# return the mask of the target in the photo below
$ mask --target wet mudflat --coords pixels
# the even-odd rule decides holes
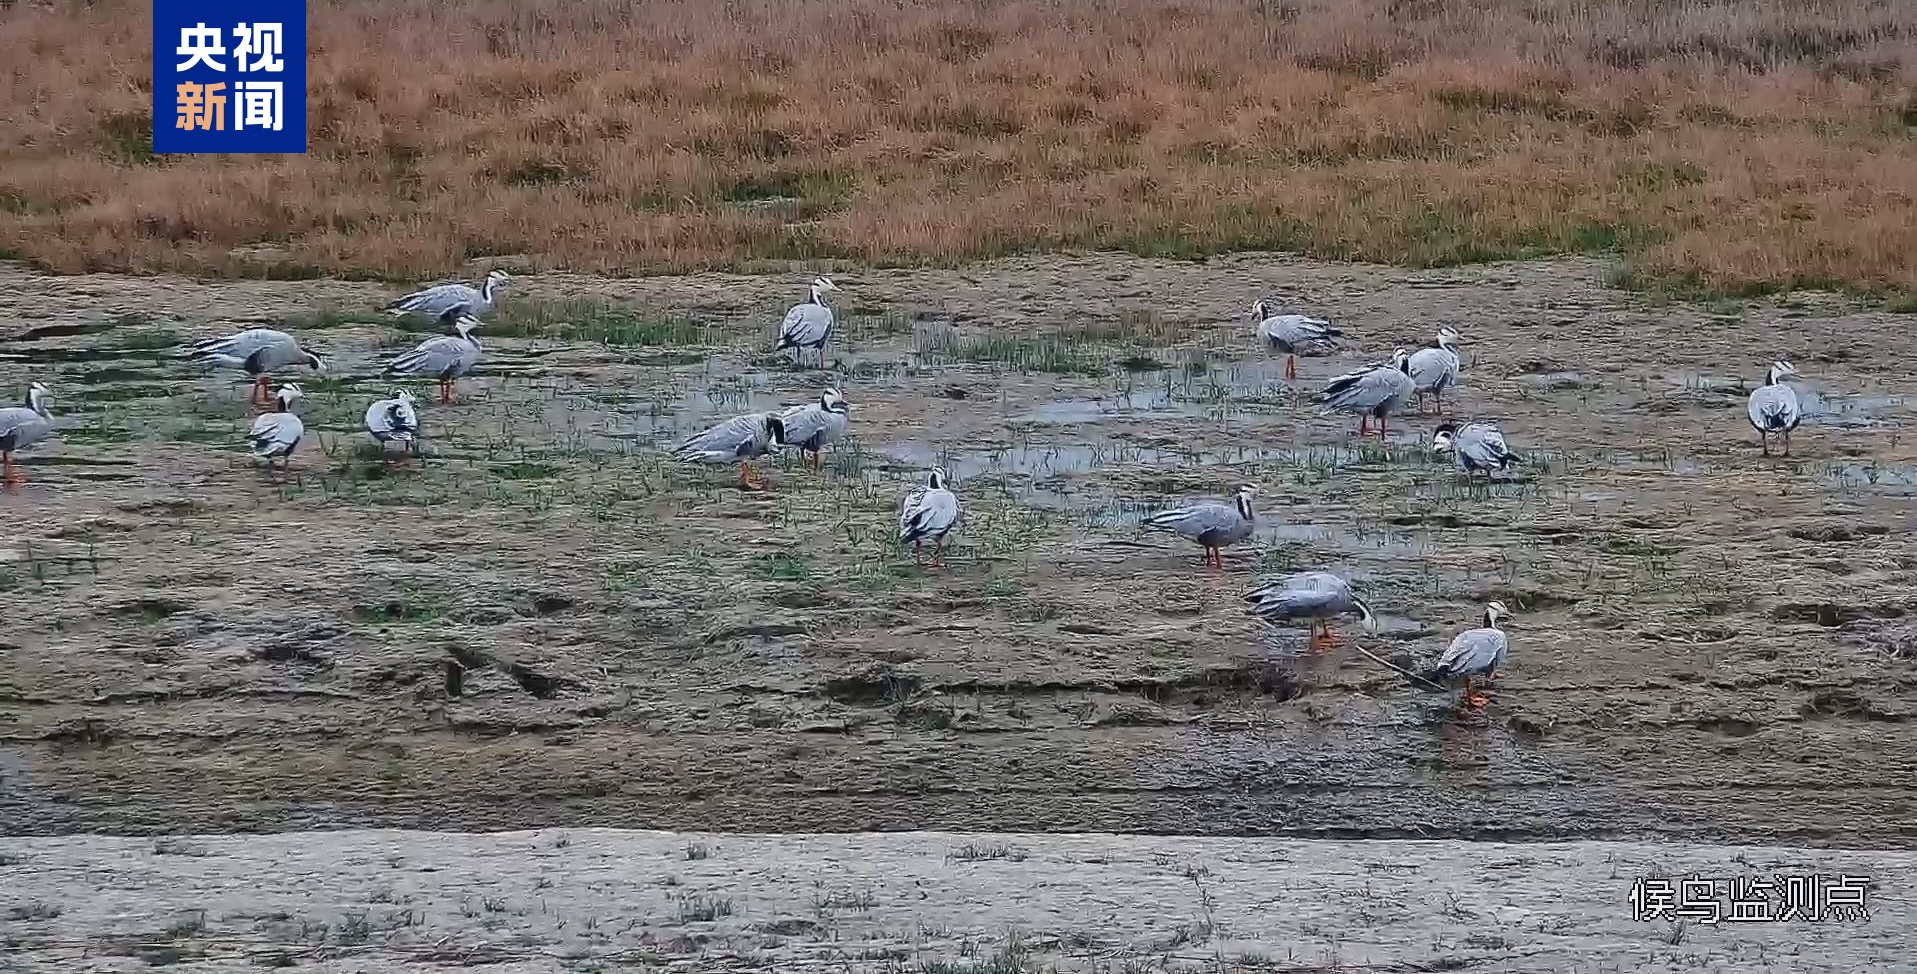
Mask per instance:
[[[422,336],[371,313],[397,290],[343,282],[227,282],[0,274],[0,377],[9,395],[35,377],[53,386],[62,435],[22,458],[31,483],[1,499],[0,811],[11,834],[371,826],[450,830],[607,826],[723,831],[954,829],[1505,838],[1648,837],[1911,846],[1916,493],[1911,318],[1813,303],[1728,309],[1652,306],[1603,286],[1601,265],[1562,261],[1422,273],[1254,256],[1187,264],[1089,256],[1005,261],[963,271],[835,271],[842,324],[826,371],[794,368],[765,349],[807,277],[522,278],[483,337],[488,356],[452,406],[422,402],[428,455],[410,470],[383,471],[358,428],[366,404],[391,388],[377,361]],[[1427,662],[1494,597],[1513,606],[1511,665],[1484,718],[1468,721],[1350,648],[1306,656],[1303,630],[1267,632],[1239,602],[1262,574],[1296,567],[1347,571],[1387,618],[1361,645],[1386,658]],[[1441,323],[1466,336],[1458,416],[1500,420],[1525,466],[1506,482],[1469,484],[1425,448],[1435,418],[1395,421],[1384,447],[1299,400],[1334,373],[1425,342]],[[246,385],[177,359],[176,344],[251,323],[283,323],[333,366],[324,379],[298,373],[309,432],[287,485],[274,486],[243,454]],[[782,461],[767,492],[740,491],[731,471],[680,469],[658,447],[734,411],[808,401],[830,383],[851,402],[853,437],[813,472]],[[1144,513],[1190,495],[1226,496],[1242,482],[1260,485],[1261,529],[1209,573],[1195,548],[1137,530]],[[891,541],[899,497],[935,461],[951,469],[968,514],[942,571],[919,570]],[[1337,319],[1354,346],[1283,379],[1283,361],[1255,346],[1248,311],[1258,296]],[[1813,412],[1788,458],[1762,458],[1743,416],[1744,394],[1776,356],[1795,362]]]
[[[9,970],[29,972],[181,970],[585,972],[641,969],[1012,974],[1051,972],[1653,971],[1836,972],[1907,970],[1916,859],[1911,853],[1583,842],[1344,841],[970,833],[742,836],[584,829],[466,835],[381,830],[241,836],[0,840],[18,876],[0,894],[9,925]],[[1691,877],[1739,886],[1816,875],[1874,882],[1862,914],[1808,903],[1815,919],[1727,922],[1731,892],[1722,893],[1717,923],[1638,917],[1632,886]],[[1777,900],[1737,915],[1779,915],[1794,909]]]

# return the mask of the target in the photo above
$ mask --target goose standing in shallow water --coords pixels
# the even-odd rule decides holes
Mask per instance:
[[[423,341],[412,350],[394,359],[386,368],[388,374],[432,375],[439,380],[440,403],[450,403],[453,384],[459,378],[470,373],[481,357],[483,347],[472,333],[481,323],[469,314],[466,305],[457,305],[440,314],[440,323],[449,326],[451,333]]]
[[[1142,525],[1145,529],[1171,532],[1196,542],[1205,549],[1205,565],[1223,569],[1221,549],[1249,537],[1256,525],[1252,502],[1257,489],[1250,485],[1240,487],[1233,501],[1228,503],[1206,502],[1173,508],[1156,513],[1144,519]]]
[[[414,397],[408,390],[396,390],[387,398],[376,401],[369,406],[365,416],[366,429],[381,447],[382,463],[386,458],[385,446],[389,443],[398,443],[402,449],[402,456],[411,453],[416,454],[418,449],[419,418],[416,410]]]
[[[1367,435],[1369,420],[1376,418],[1378,422],[1378,435],[1384,440],[1386,416],[1402,409],[1415,391],[1415,385],[1408,373],[1409,357],[1406,348],[1398,347],[1389,362],[1368,367],[1333,378],[1319,395],[1318,400],[1333,410],[1358,413],[1361,417],[1359,436]]]
[[[1323,345],[1333,345],[1342,332],[1327,321],[1296,314],[1271,314],[1266,302],[1261,300],[1254,303],[1253,314],[1258,322],[1257,331],[1259,338],[1275,351],[1286,353],[1286,379],[1296,379],[1295,358],[1297,354],[1311,348]]]
[[[1450,327],[1441,327],[1438,331],[1435,346],[1424,348],[1409,356],[1407,372],[1412,378],[1418,397],[1418,411],[1421,415],[1424,410],[1423,401],[1426,394],[1432,395],[1436,401],[1436,412],[1443,413],[1442,392],[1456,385],[1461,369],[1461,361],[1454,346],[1461,340],[1460,334]]]
[[[749,462],[782,447],[785,441],[783,422],[775,412],[756,412],[733,417],[690,437],[674,448],[671,454],[674,459],[684,462],[740,464],[741,486],[761,490],[769,485],[762,479],[754,479]]]
[[[254,385],[248,402],[255,405],[271,402],[268,392],[271,371],[303,364],[323,374],[327,368],[319,357],[302,349],[292,335],[272,329],[257,328],[196,342],[188,354],[189,360],[206,362],[243,371],[254,378]]]
[[[849,429],[848,404],[835,388],[827,388],[817,402],[786,408],[779,417],[784,425],[783,445],[799,448],[815,469],[822,467],[821,449],[841,441]]]
[[[1340,615],[1357,614],[1366,630],[1376,632],[1377,621],[1368,605],[1353,593],[1347,580],[1340,576],[1325,572],[1305,572],[1288,575],[1254,589],[1244,596],[1250,613],[1274,625],[1304,618],[1311,622],[1309,645],[1315,648],[1336,641],[1337,636],[1330,627],[1329,618]]]
[[[51,398],[50,390],[45,384],[37,381],[30,384],[23,405],[0,409],[0,481],[9,486],[20,483],[23,479],[12,463],[12,454],[45,438],[53,429],[49,405]]]
[[[1770,456],[1769,435],[1781,435],[1785,456],[1789,456],[1789,435],[1802,421],[1802,410],[1798,395],[1786,381],[1799,375],[1788,361],[1780,360],[1773,363],[1767,373],[1765,383],[1750,394],[1747,406],[1747,412],[1750,423],[1760,434],[1764,455]]]
[[[956,494],[947,487],[947,474],[943,468],[935,467],[929,474],[926,484],[911,491],[901,503],[899,540],[901,544],[913,544],[915,564],[919,563],[923,543],[928,540],[934,542],[933,565],[942,566],[942,547],[944,537],[958,522],[962,511]]]
[[[1508,450],[1502,431],[1494,424],[1473,421],[1460,426],[1452,421],[1446,421],[1439,426],[1433,436],[1432,447],[1434,452],[1451,452],[1454,456],[1457,467],[1469,476],[1482,470],[1488,478],[1496,471],[1505,471],[1519,461],[1519,457]]]
[[[809,300],[792,306],[783,318],[775,351],[781,351],[789,348],[801,355],[808,349],[818,353],[820,365],[824,364],[823,350],[835,323],[835,312],[826,302],[824,294],[838,290],[836,286],[828,277],[818,277],[809,286]]]
[[[422,289],[397,299],[385,308],[390,314],[401,316],[411,313],[437,318],[456,307],[464,306],[469,314],[476,316],[486,314],[494,308],[498,289],[513,279],[506,271],[496,269],[489,272],[479,288],[462,283],[450,283]]]
[[[1507,655],[1508,640],[1497,624],[1510,614],[1502,601],[1492,601],[1487,605],[1482,620],[1482,626],[1459,633],[1433,667],[1420,676],[1428,682],[1440,684],[1462,679],[1464,688],[1460,703],[1477,709],[1489,701],[1485,694],[1474,692],[1472,681],[1479,678],[1496,679]]]
[[[289,383],[280,387],[275,398],[276,410],[263,413],[255,419],[250,429],[249,438],[255,457],[268,459],[269,471],[275,458],[283,462],[276,479],[283,479],[285,471],[290,469],[292,455],[303,438],[304,428],[302,420],[290,410],[292,403],[304,395],[298,385]]]

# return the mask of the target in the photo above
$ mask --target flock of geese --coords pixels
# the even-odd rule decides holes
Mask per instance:
[[[1387,418],[1430,396],[1441,420],[1429,444],[1434,451],[1449,453],[1465,476],[1506,472],[1519,460],[1495,423],[1443,420],[1443,394],[1458,385],[1460,333],[1443,326],[1432,346],[1414,352],[1399,346],[1389,359],[1331,378],[1315,399],[1331,410],[1359,416],[1357,435],[1385,435]],[[256,327],[191,345],[188,359],[242,372],[254,379],[250,403],[265,410],[252,421],[246,440],[277,479],[283,479],[306,430],[294,407],[304,394],[292,381],[271,389],[273,372],[302,367],[324,374],[326,363],[284,331]],[[849,405],[837,389],[827,388],[814,403],[736,415],[695,434],[672,449],[671,457],[689,463],[739,465],[741,485],[756,490],[770,486],[751,469],[752,461],[787,448],[800,449],[803,462],[817,468],[823,451],[844,439],[850,427]],[[484,351],[475,333],[511,276],[495,269],[477,286],[455,283],[426,288],[397,299],[384,309],[394,314],[434,317],[444,332],[389,361],[385,374],[436,378],[442,404],[451,402],[455,382],[472,371]],[[1312,650],[1337,640],[1329,620],[1354,614],[1368,631],[1377,630],[1376,616],[1341,575],[1300,571],[1259,586],[1245,596],[1250,613],[1273,624],[1308,622]],[[1505,661],[1509,643],[1500,625],[1511,613],[1501,601],[1486,605],[1480,626],[1458,633],[1432,668],[1408,675],[1433,685],[1462,682],[1461,705],[1479,709],[1487,702],[1475,682],[1495,677]],[[1202,547],[1206,566],[1223,569],[1222,549],[1252,536],[1256,488],[1247,484],[1228,502],[1204,501],[1163,510],[1144,519],[1143,527],[1184,537]],[[933,545],[932,565],[942,565],[943,543],[963,515],[946,470],[935,467],[900,503],[898,537],[922,564],[924,544]],[[1803,420],[1802,405],[1788,381],[1798,375],[1787,361],[1777,361],[1749,397],[1747,415],[1768,457],[1772,437],[1778,437],[1788,457],[1790,434]],[[1286,378],[1296,379],[1296,356],[1335,346],[1344,333],[1326,320],[1295,314],[1274,314],[1264,300],[1252,306],[1258,341],[1286,357]],[[826,296],[838,290],[828,277],[811,282],[808,300],[790,307],[781,324],[775,349],[790,350],[802,361],[810,354],[821,364],[836,321]],[[51,389],[33,381],[22,406],[0,409],[0,455],[8,488],[21,481],[11,456],[52,432]],[[364,426],[387,460],[386,445],[399,445],[401,459],[418,453],[421,425],[415,396],[402,388],[368,404]]]

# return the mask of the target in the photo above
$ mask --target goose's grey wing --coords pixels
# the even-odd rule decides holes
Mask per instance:
[[[812,442],[827,430],[829,413],[816,403],[789,407],[780,412],[780,417],[784,426],[784,442],[789,446],[810,449],[816,444]]]
[[[1339,614],[1348,608],[1348,594],[1344,590],[1316,587],[1302,587],[1281,589],[1268,592],[1248,609],[1252,614],[1271,620],[1307,618],[1320,618]]]
[[[673,449],[672,456],[677,460],[712,463],[728,463],[750,458],[763,452],[769,437],[764,426],[767,413],[759,412],[732,417],[692,436]]]
[[[440,336],[423,341],[412,350],[397,357],[386,367],[389,373],[441,375],[461,365],[465,357],[472,349],[471,344],[454,336]]]
[[[1319,401],[1336,409],[1362,411],[1374,410],[1392,400],[1408,394],[1412,384],[1411,378],[1392,366],[1385,365],[1345,374],[1330,381],[1319,395]]]
[[[1462,463],[1467,467],[1486,468],[1502,468],[1517,460],[1517,456],[1508,449],[1501,430],[1494,425],[1474,423],[1460,429],[1454,441],[1454,446]]]
[[[1409,374],[1418,389],[1444,388],[1456,379],[1459,363],[1457,357],[1441,348],[1425,348],[1411,355],[1408,361]]]
[[[1787,432],[1795,429],[1801,421],[1802,415],[1798,395],[1787,385],[1779,383],[1760,387],[1751,393],[1747,406],[1747,414],[1753,428],[1765,432]]]
[[[1473,676],[1488,673],[1501,657],[1506,641],[1505,635],[1499,630],[1490,628],[1478,628],[1459,633],[1428,674],[1439,678]]]
[[[1259,328],[1260,334],[1269,340],[1290,348],[1295,348],[1314,342],[1331,340],[1342,333],[1325,320],[1294,314],[1273,316],[1261,322]]]
[[[832,311],[826,306],[804,302],[789,309],[781,325],[778,348],[815,347],[822,344],[827,340],[834,318]]]
[[[1295,589],[1332,591],[1346,594],[1349,590],[1348,582],[1340,576],[1326,572],[1299,572],[1285,575],[1258,586],[1244,596],[1245,601],[1255,603],[1264,599],[1267,595],[1280,593]]]
[[[51,432],[53,426],[47,419],[31,409],[23,407],[0,408],[0,449],[16,450],[37,442]]]
[[[290,364],[298,358],[299,352],[296,340],[290,335],[274,329],[256,328],[194,342],[187,356],[190,360],[207,361],[230,368],[248,368],[263,371]]]
[[[1240,522],[1236,508],[1228,505],[1208,503],[1173,508],[1156,513],[1144,519],[1143,524],[1147,529],[1167,531],[1195,540],[1210,536],[1218,536],[1228,534],[1238,527]]]
[[[464,283],[450,283],[422,289],[397,299],[387,306],[387,310],[400,314],[411,313],[438,316],[454,306],[463,303],[471,304],[476,310],[484,305],[484,294],[477,289]]]
[[[303,423],[295,414],[287,412],[261,414],[252,425],[249,437],[254,453],[259,456],[280,456],[291,452],[303,436]]]
[[[909,543],[940,538],[954,526],[959,518],[960,510],[956,495],[947,489],[928,489],[910,496],[901,514],[900,543]]]

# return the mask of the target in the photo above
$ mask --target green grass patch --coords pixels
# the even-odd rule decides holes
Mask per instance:
[[[949,332],[924,336],[920,339],[918,353],[931,364],[972,363],[1002,365],[1023,372],[1101,376],[1110,372],[1112,360],[1085,343],[1078,343],[1057,335],[1021,336],[1000,335],[964,336]]]
[[[624,347],[676,347],[712,345],[713,329],[687,316],[645,312],[639,309],[596,299],[585,298],[544,300],[506,296],[476,332],[482,341],[487,337],[537,338],[587,342]],[[395,321],[400,329],[417,333],[438,333],[442,330],[436,320],[411,314]]]

